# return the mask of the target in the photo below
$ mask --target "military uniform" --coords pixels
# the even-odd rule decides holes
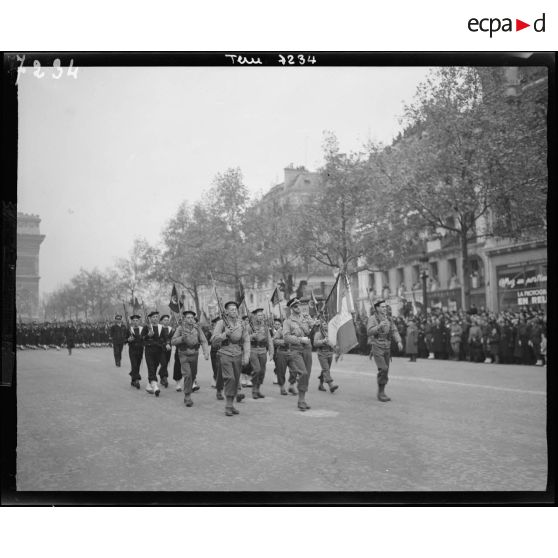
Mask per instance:
[[[260,387],[263,383],[265,376],[267,361],[267,353],[273,354],[273,342],[267,326],[264,320],[259,320],[255,317],[249,326],[251,347],[250,352],[250,363],[252,367],[252,395],[254,399],[262,398],[265,396],[260,392]],[[253,311],[254,315],[264,309],[257,309]]]
[[[118,323],[113,324],[110,329],[110,341],[113,346],[113,352],[116,366],[120,368],[123,348],[124,344],[126,343],[126,339],[128,335],[128,331],[126,326],[120,321],[117,321],[123,319],[121,315],[116,315],[115,319]]]
[[[75,346],[75,341],[77,336],[77,332],[75,327],[71,323],[64,329],[64,337],[66,346],[68,350],[69,355],[71,355],[72,350]]]
[[[163,341],[162,332],[163,326],[159,324],[144,325],[141,333],[144,345],[145,354],[145,358],[148,370],[148,385],[145,390],[149,393],[153,393],[158,397],[160,392],[157,382],[157,370],[161,360],[161,355],[163,348]],[[153,312],[147,316],[151,318],[159,313]]]
[[[198,362],[199,351],[200,345],[206,359],[209,359],[209,349],[206,337],[201,330],[199,326],[192,324],[182,323],[174,333],[171,343],[176,346],[179,356],[183,381],[183,388],[185,396],[184,400],[187,406],[192,406],[191,396],[193,383],[196,379]]]
[[[229,327],[226,327],[223,320],[219,320],[216,324],[211,340],[212,344],[219,341],[221,345],[218,351],[218,353],[226,401],[225,414],[231,416],[238,413],[233,404],[234,399],[238,392],[240,378],[243,362],[249,359],[250,351],[250,338],[245,323],[238,317],[233,318],[229,316],[227,319]],[[238,305],[234,302],[230,301],[224,306],[226,308],[233,304],[238,308]]]
[[[141,362],[143,358],[144,351],[144,347],[142,335],[142,327],[138,325],[131,325],[128,331],[128,338],[127,338],[129,357],[131,365],[131,370],[129,374],[131,377],[131,385],[139,389],[140,385],[139,383],[141,379],[140,370]],[[131,319],[138,319],[141,317],[134,315]]]
[[[314,345],[317,349],[318,360],[321,366],[321,373],[319,377],[320,383],[320,390],[325,391],[322,383],[327,383],[332,393],[338,389],[338,385],[334,384],[330,371],[333,358],[335,353],[329,341],[326,342],[327,336],[323,330],[320,327],[314,336]]]
[[[170,362],[172,350],[171,342],[174,332],[171,326],[165,323],[161,323],[162,329],[161,335],[162,341],[162,347],[160,364],[158,372],[161,383],[166,389],[168,386],[168,363]],[[165,314],[161,319],[168,318]]]
[[[273,333],[273,341],[275,349],[274,359],[275,363],[275,370],[278,383],[280,387],[280,392],[283,396],[289,394],[285,388],[286,378],[286,374],[288,362],[291,357],[291,353],[290,348],[284,339],[282,326]],[[296,391],[293,386],[296,382],[296,377],[289,368],[289,376],[290,392],[294,395],[296,395]]]
[[[371,354],[374,358],[378,371],[377,377],[378,389],[378,399],[381,401],[388,401],[391,399],[385,395],[385,386],[388,382],[389,365],[391,356],[390,351],[392,337],[400,346],[402,345],[401,338],[397,329],[391,318],[386,315],[383,316],[376,312],[369,317],[367,324],[367,330],[370,346],[371,344]],[[375,307],[380,304],[376,303]]]
[[[309,336],[310,330],[307,322],[302,316],[294,311],[294,307],[298,306],[301,302],[295,298],[289,301],[287,305],[291,310],[291,316],[283,322],[283,337],[285,342],[285,346],[289,351],[287,359],[287,364],[297,379],[298,393],[299,397],[298,408],[303,411],[310,409],[305,400],[305,395],[308,389],[309,378],[310,372],[304,361],[304,356],[308,351],[307,345],[310,345],[310,357],[311,355],[311,348]]]

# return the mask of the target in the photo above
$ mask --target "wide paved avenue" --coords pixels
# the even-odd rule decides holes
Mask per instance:
[[[315,354],[308,399],[311,410],[304,413],[296,409],[296,396],[281,396],[269,362],[262,391],[267,398],[253,401],[248,388],[238,416],[225,417],[223,402],[216,400],[208,363],[200,357],[198,380],[202,389],[193,395],[195,407],[187,408],[172,384],[157,398],[145,392],[146,368],[142,362],[142,390],[130,387],[128,355],[123,356],[122,368],[115,368],[110,348],[76,349],[71,357],[63,350],[18,352],[17,389],[18,421],[17,490],[194,491],[525,491],[546,489],[547,468],[546,418],[546,367],[475,364],[464,362],[393,359],[387,391],[393,401],[383,404],[376,399],[375,365],[365,356],[347,355],[332,367],[332,375],[341,388],[334,394],[317,391],[319,367]]]

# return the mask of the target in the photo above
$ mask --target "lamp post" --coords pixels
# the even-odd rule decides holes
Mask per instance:
[[[425,315],[427,314],[427,288],[428,268],[428,257],[426,253],[419,259],[420,263],[420,277],[422,281],[422,286],[423,304]]]

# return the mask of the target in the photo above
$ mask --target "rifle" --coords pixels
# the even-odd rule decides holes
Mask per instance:
[[[226,315],[225,310],[222,304],[221,300],[218,295],[216,287],[216,283],[214,279],[212,274],[210,274],[213,285],[213,287],[218,306],[218,308],[221,318],[224,322],[225,326],[230,328],[230,323],[227,316]]]

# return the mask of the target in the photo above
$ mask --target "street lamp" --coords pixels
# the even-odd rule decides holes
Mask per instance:
[[[420,266],[420,277],[422,281],[423,304],[425,315],[427,314],[427,281],[429,268],[428,267],[428,262],[429,258],[425,252],[422,257],[419,258]]]

